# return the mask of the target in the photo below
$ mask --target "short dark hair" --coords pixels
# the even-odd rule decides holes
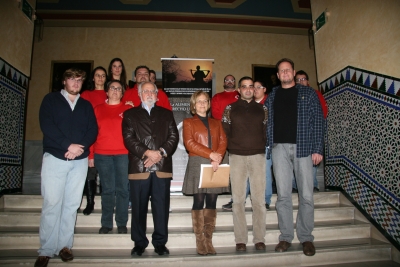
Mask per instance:
[[[242,86],[241,85],[241,82],[244,80],[250,80],[254,82],[252,78],[248,76],[245,76],[241,78],[238,83],[238,87]]]
[[[279,65],[284,62],[287,62],[291,64],[293,71],[294,69],[294,63],[291,59],[287,58],[283,58],[277,62],[276,67],[277,72],[279,72]]]
[[[149,70],[149,76],[152,72],[156,77],[156,72],[153,70]],[[135,74],[135,76],[136,76],[136,75]]]
[[[224,83],[226,78],[226,77],[231,76],[234,78],[235,81],[235,77],[233,75],[229,74],[225,76],[224,79]]]
[[[298,75],[305,75],[307,80],[309,80],[309,76],[308,75],[305,71],[301,70],[299,70],[298,72],[297,70],[295,77]]]
[[[135,78],[136,76],[137,70],[143,68],[147,69],[147,70],[149,73],[150,76],[150,70],[147,66],[143,65],[140,65],[136,67],[134,73]]]
[[[120,80],[112,80],[108,82],[104,89],[106,93],[107,92],[108,92],[112,83],[119,83],[121,86],[122,90],[122,94],[124,94],[126,88],[125,87]]]

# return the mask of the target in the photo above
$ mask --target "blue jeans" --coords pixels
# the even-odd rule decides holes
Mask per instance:
[[[319,165],[314,165],[313,168],[313,183],[315,188],[318,188],[317,171],[317,169]],[[295,176],[293,176],[292,183],[292,188],[297,189],[297,186]]]
[[[274,163],[274,172],[276,180],[278,198],[277,199],[276,206],[278,217],[278,222],[281,233],[279,237],[279,241],[285,241],[291,243],[294,237],[293,216],[292,189],[292,183],[293,171],[295,174],[298,187],[299,199],[299,207],[296,222],[296,231],[298,239],[302,243],[308,241],[313,242],[314,238],[312,234],[314,226],[314,211],[313,188],[313,165],[311,155],[300,158],[296,157],[296,144],[278,144],[273,145],[272,151],[272,155]]]
[[[117,226],[126,226],[128,219],[128,203],[129,199],[128,178],[128,155],[105,155],[95,154],[94,159],[95,165],[99,173],[102,190],[102,210],[101,225],[104,227],[113,228],[113,220],[114,206],[115,208],[115,219]]]
[[[271,204],[272,190],[272,172],[271,170],[273,162],[272,161],[272,156],[271,154],[270,159],[266,159],[266,185],[265,196],[265,200],[266,204],[270,205]],[[268,152],[268,150],[269,148],[266,148],[266,156]]]
[[[82,193],[86,178],[88,167],[88,159],[86,158],[79,160],[70,160],[66,161],[57,158],[48,153],[44,153],[43,157],[41,173],[41,192],[43,199],[43,203],[41,217],[39,234],[40,238],[40,249],[38,250],[39,256],[45,256],[52,257],[58,254],[61,249],[65,247],[70,248],[73,246],[74,229],[76,221],[76,216],[77,210],[81,203]]]

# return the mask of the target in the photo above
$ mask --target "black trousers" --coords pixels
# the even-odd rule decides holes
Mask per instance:
[[[152,235],[152,243],[154,247],[167,244],[168,238],[168,227],[170,198],[170,192],[171,178],[158,178],[156,173],[150,173],[149,178],[144,180],[130,180],[130,194],[132,205],[131,234],[131,238],[137,246],[147,247],[149,243],[146,233],[147,222],[148,204],[149,199],[151,196],[151,205],[154,227],[154,231]]]

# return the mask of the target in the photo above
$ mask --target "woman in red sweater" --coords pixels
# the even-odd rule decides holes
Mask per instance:
[[[107,79],[107,72],[103,67],[99,66],[92,71],[91,76],[89,80],[89,85],[88,90],[85,90],[80,96],[84,99],[88,100],[92,105],[94,109],[97,105],[105,103],[107,97],[106,93],[104,89],[104,85]],[[84,190],[86,194],[87,201],[87,205],[83,212],[84,215],[90,215],[93,211],[95,202],[94,201],[96,190],[96,182],[97,170],[89,161],[89,165],[87,177]]]
[[[108,99],[107,103],[100,104],[94,109],[98,127],[98,135],[96,141],[91,148],[91,153],[89,156],[89,163],[95,165],[101,178],[102,192],[102,208],[101,227],[98,234],[106,234],[113,229],[113,215],[115,206],[115,219],[118,229],[118,233],[127,233],[128,209],[128,202],[129,198],[128,187],[128,150],[125,148],[122,135],[122,126],[123,112],[132,107],[121,102],[121,99],[125,90],[124,84],[117,80],[113,80],[108,83],[105,89]]]

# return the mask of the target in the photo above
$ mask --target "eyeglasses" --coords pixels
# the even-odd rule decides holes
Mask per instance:
[[[226,84],[228,82],[234,83],[236,81],[233,79],[228,79],[230,80],[224,80]]]
[[[306,81],[309,79],[305,78],[299,78],[295,80],[298,82]]]
[[[73,83],[75,83],[82,84],[83,80],[82,79],[68,78],[69,81]]]
[[[254,85],[251,85],[247,86],[243,85],[239,87],[242,89],[250,89],[254,90]]]
[[[142,93],[147,94],[155,94],[158,93],[154,90],[143,90]]]
[[[294,70],[290,69],[282,69],[278,71],[281,73],[291,72]]]
[[[196,103],[199,104],[208,104],[209,102],[209,100],[197,100]]]
[[[264,89],[266,88],[262,86],[258,86],[253,88],[257,89],[255,90]]]
[[[122,92],[122,88],[121,87],[117,87],[111,86],[110,89],[114,91],[121,92]]]

